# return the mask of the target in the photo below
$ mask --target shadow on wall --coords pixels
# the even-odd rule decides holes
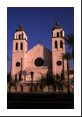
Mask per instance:
[[[52,66],[52,52],[48,49],[44,47],[43,50],[44,48],[43,52],[44,56],[43,54],[44,58],[44,62],[45,60],[44,65],[44,66],[48,66],[48,71],[50,72],[51,72]],[[50,70],[51,71],[49,71],[49,70]]]

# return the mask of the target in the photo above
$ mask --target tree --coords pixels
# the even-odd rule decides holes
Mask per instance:
[[[8,74],[7,72],[7,82],[10,83],[13,79],[12,75],[11,74],[11,70]]]
[[[48,87],[48,92],[50,88],[50,85],[54,87],[54,83],[53,74],[51,73],[47,73],[46,78],[46,83]]]
[[[46,85],[48,88],[48,92],[50,88],[50,85],[53,86],[54,89],[54,81],[52,73],[47,73],[46,76],[41,76],[43,77],[39,80],[41,92],[43,92],[43,89]]]
[[[56,74],[55,79],[56,77],[55,84],[56,88],[59,90],[59,94],[61,92],[63,92],[63,74],[61,72],[61,75]]]
[[[43,92],[43,90],[46,84],[47,84],[46,77],[44,76],[42,76],[40,80],[38,82],[40,85],[41,92]]]
[[[10,92],[11,87],[14,86],[16,91],[17,91],[17,86],[15,85],[19,82],[17,80],[13,80],[13,75],[12,77],[11,72],[7,74],[7,78],[9,91]]]
[[[71,54],[70,53],[66,53],[64,54],[63,54],[62,58],[67,60],[67,71],[68,83],[68,93],[70,93],[69,84],[69,61],[71,58]]]
[[[69,46],[72,50],[71,55],[72,53],[72,57],[74,60],[74,34],[72,32],[69,36],[68,34],[66,38],[65,37],[66,43],[66,44],[70,45]]]

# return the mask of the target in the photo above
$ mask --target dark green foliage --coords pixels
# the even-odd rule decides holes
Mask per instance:
[[[71,53],[73,60],[74,58],[74,34],[72,32],[69,36],[68,34],[65,40],[66,41],[66,45],[67,43],[71,49]]]
[[[12,78],[11,73],[10,71],[7,75],[7,82],[11,82]]]
[[[46,81],[47,85],[53,85],[54,81],[52,73],[47,73],[46,77]]]

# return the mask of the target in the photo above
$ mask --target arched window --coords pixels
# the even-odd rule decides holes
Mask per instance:
[[[57,41],[55,41],[55,48],[58,48],[57,43]]]
[[[61,38],[63,35],[61,30],[60,33]]]
[[[20,50],[23,50],[23,43],[21,42],[20,46]]]
[[[21,39],[21,35],[19,33],[19,39]]]
[[[16,43],[15,49],[18,50],[18,43]]]
[[[21,81],[21,73],[19,73],[19,81]]]
[[[17,40],[17,36],[16,34],[16,38]]]
[[[57,37],[59,37],[59,32],[57,32]]]
[[[63,48],[63,43],[64,42],[60,41],[60,48]]]
[[[56,80],[59,80],[59,76],[57,72],[56,76]]]
[[[22,40],[24,38],[24,34],[22,32]]]

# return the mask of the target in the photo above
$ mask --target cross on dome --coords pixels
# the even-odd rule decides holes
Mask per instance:
[[[24,28],[22,24],[20,24],[16,31],[16,32],[19,31],[24,31]]]

